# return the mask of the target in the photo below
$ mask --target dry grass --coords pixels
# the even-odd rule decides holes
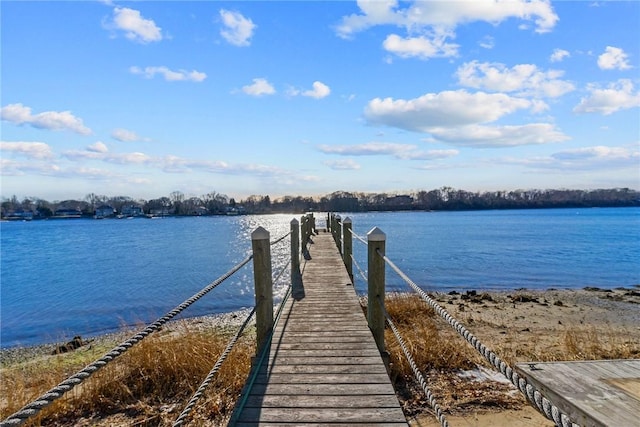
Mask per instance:
[[[421,370],[451,370],[470,369],[474,367],[477,360],[472,349],[460,345],[452,330],[439,327],[435,312],[418,297],[414,295],[400,294],[391,294],[386,297],[385,304],[387,310],[399,332]],[[413,375],[400,346],[391,330],[388,327],[385,331],[385,342],[392,361],[393,375],[406,377]]]
[[[565,332],[563,337],[566,353],[563,360],[588,360],[611,359],[625,359],[636,358],[640,356],[640,344],[629,339],[628,335],[612,330],[605,334],[597,330],[592,326],[585,328],[573,328]]]
[[[491,367],[479,354],[425,303],[416,294],[391,294],[386,297],[385,306],[439,403],[447,412],[463,414],[472,411],[492,409],[515,409],[523,406],[525,402],[510,385],[493,381],[471,381],[460,378],[457,373],[464,370],[472,369],[479,365]],[[524,335],[517,331],[507,334],[504,330],[508,327],[503,324],[493,325],[474,319],[471,313],[465,312],[459,319],[473,334],[478,330],[480,340],[508,363],[536,360],[542,361],[634,358],[640,356],[640,344],[629,337],[625,331],[584,325],[566,327],[557,337],[558,345],[538,347],[534,344],[540,337]],[[406,415],[414,415],[428,408],[424,393],[417,382],[392,331],[388,328],[385,333],[385,340],[391,363],[391,373]]]
[[[26,425],[87,426],[127,425],[156,426],[171,425],[223,350],[231,335],[221,330],[192,328],[186,324],[174,332],[165,331],[149,337],[44,411]],[[449,414],[497,408],[518,408],[525,404],[509,385],[490,381],[473,381],[462,379],[456,373],[485,363],[472,347],[415,295],[389,294],[386,299],[387,309],[440,404]],[[521,361],[531,361],[634,358],[640,356],[640,342],[619,328],[576,324],[556,326],[557,337],[550,337],[548,330],[536,329],[526,332],[510,324],[508,317],[482,320],[475,308],[487,310],[488,301],[482,300],[471,311],[470,304],[459,319],[489,347],[511,364]],[[61,355],[43,357],[3,368],[0,389],[0,418],[5,418],[87,364],[97,359],[114,345],[110,343]],[[238,344],[193,415],[193,425],[225,425],[248,375],[251,357],[255,352],[253,335],[248,333]],[[427,410],[428,404],[392,332],[387,329],[385,339],[391,362],[391,374],[406,414],[410,416]]]
[[[219,332],[191,331],[185,326],[179,333],[165,333],[150,336],[40,413],[26,424],[31,426],[50,425],[143,425],[163,426],[172,424],[224,349],[229,339],[229,335]],[[104,351],[95,357],[96,350],[52,356],[2,369],[2,393],[5,397],[0,414],[3,419],[100,356]],[[254,352],[253,338],[249,336],[239,341],[198,406],[193,418],[197,425],[221,425],[229,417],[250,369],[250,359]],[[121,413],[126,419],[122,424],[104,417]]]

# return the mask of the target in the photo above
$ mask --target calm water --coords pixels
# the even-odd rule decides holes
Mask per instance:
[[[115,330],[122,326],[155,320],[214,280],[250,254],[250,233],[259,225],[269,230],[273,241],[287,232],[293,215],[113,220],[61,220],[1,223],[1,347],[59,341],[77,335],[88,336]],[[640,208],[460,212],[364,213],[344,214],[352,219],[354,231],[363,236],[376,225],[387,234],[387,255],[417,283],[427,290],[482,289],[616,287],[640,284]],[[251,263],[187,310],[185,316],[230,311],[254,305]],[[273,247],[274,274],[284,268],[290,250],[287,241]],[[403,290],[407,286],[388,268],[388,289]],[[354,240],[354,253],[360,264],[366,268],[366,246]],[[276,285],[276,295],[282,295],[288,277],[287,273]],[[362,293],[367,286],[356,276],[356,289]],[[317,213],[318,224],[324,226],[324,216]]]

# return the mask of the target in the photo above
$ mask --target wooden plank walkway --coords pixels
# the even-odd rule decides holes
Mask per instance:
[[[306,261],[302,265],[302,281],[294,284],[292,296],[286,303],[264,362],[258,369],[256,378],[251,386],[247,385],[240,400],[244,405],[237,408],[230,425],[240,426],[317,425],[338,425],[407,426],[406,421],[349,277],[331,235],[322,231],[314,237]]]
[[[537,389],[569,416],[574,422],[586,426],[599,426],[636,427],[640,425],[640,359],[630,359],[628,360],[609,360],[558,362],[520,363],[515,366],[515,370],[533,384]]]

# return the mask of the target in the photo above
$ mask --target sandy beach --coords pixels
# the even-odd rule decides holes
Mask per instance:
[[[577,290],[551,290],[541,291],[522,290],[505,292],[467,292],[459,294],[435,294],[437,301],[485,344],[511,365],[518,362],[591,359],[640,358],[640,287],[607,290],[592,288]],[[483,374],[454,376],[429,373],[428,381],[437,400],[447,413],[451,426],[553,426],[554,424],[526,403],[518,391],[500,374],[489,370]],[[440,425],[431,412],[427,411],[411,420],[411,426],[436,426]]]

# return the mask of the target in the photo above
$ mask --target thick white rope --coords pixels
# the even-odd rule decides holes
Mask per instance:
[[[101,358],[65,380],[32,402],[26,405],[18,411],[10,416],[0,423],[0,426],[18,426],[22,424],[29,418],[35,415],[40,411],[48,406],[67,392],[81,383],[110,362],[123,354],[136,344],[152,333],[158,330],[163,325],[209,292],[248,263],[254,256],[250,255],[222,276],[182,303],[171,311],[148,326],[143,330],[117,346]]]
[[[447,420],[441,408],[437,402],[434,396],[422,374],[418,368],[411,354],[407,348],[406,344],[385,308],[381,298],[377,298],[381,307],[387,323],[390,327],[402,349],[406,359],[408,361],[416,379],[424,391],[430,405],[434,411],[436,416],[442,427],[448,427],[449,425]]]
[[[559,426],[566,427],[579,427],[579,425],[572,422],[570,418],[562,412],[545,397],[532,385],[527,382],[525,378],[520,377],[507,363],[503,361],[491,350],[483,344],[468,330],[458,321],[454,318],[443,308],[431,298],[419,287],[387,257],[378,250],[377,252],[394,271],[429,305],[435,310],[435,312],[445,320],[468,342],[495,368],[499,371],[516,386],[527,399],[527,400],[535,405],[536,409]]]
[[[198,401],[202,396],[226,359],[254,315],[256,308],[254,307],[232,339],[231,339],[213,367],[196,391],[190,399],[182,412],[173,424],[173,427],[178,427],[182,426],[192,411]]]

